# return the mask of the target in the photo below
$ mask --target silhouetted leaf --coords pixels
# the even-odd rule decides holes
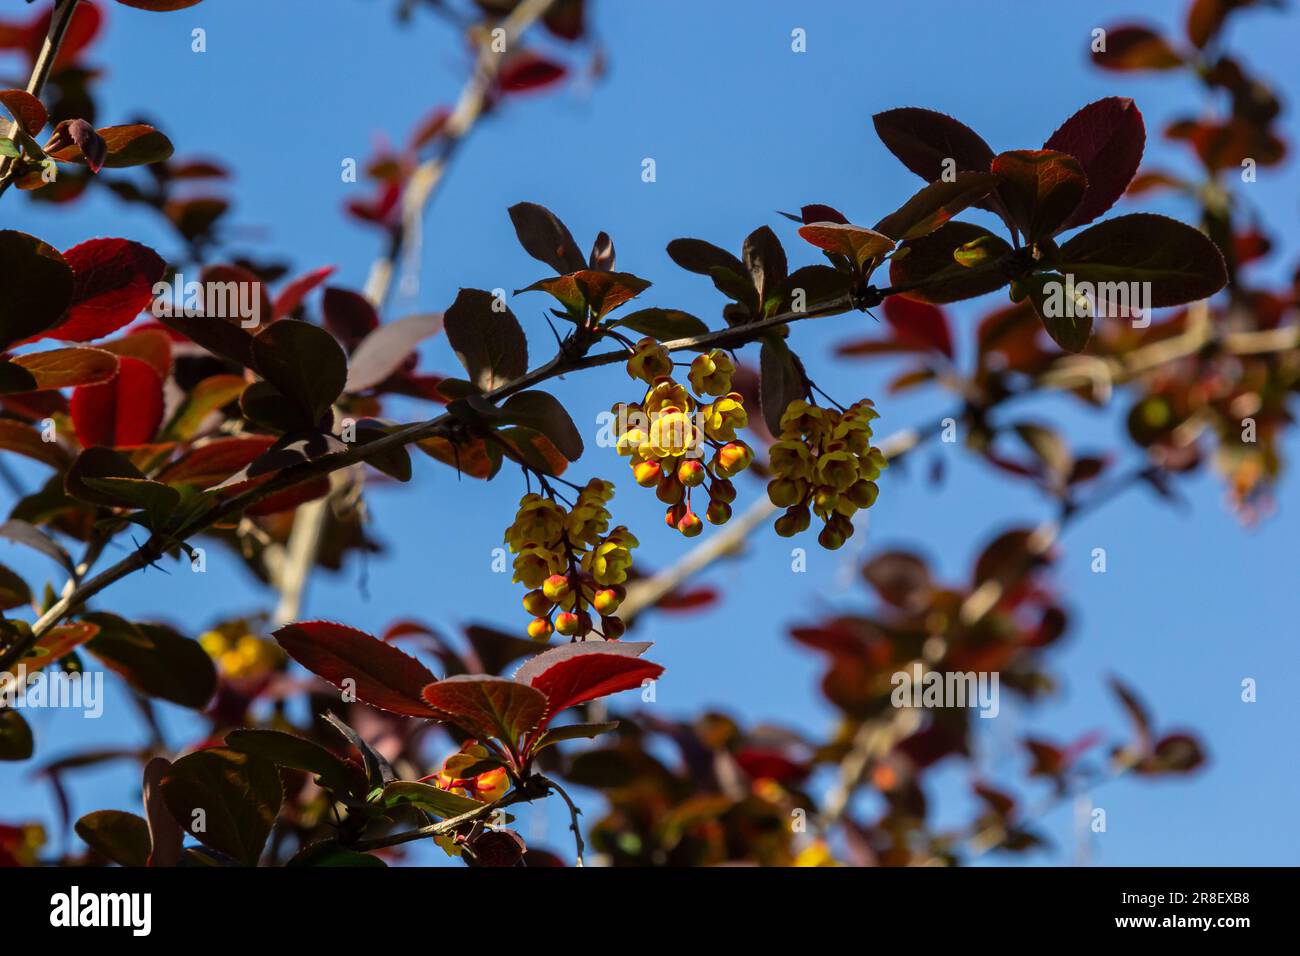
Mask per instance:
[[[283,797],[281,781],[274,764],[259,757],[224,748],[212,748],[184,756],[171,765],[161,780],[162,795],[172,815],[183,828],[203,844],[233,857],[247,866],[256,866],[279,811]],[[202,830],[195,825],[203,822]]]
[[[526,374],[528,360],[527,343],[522,329],[511,311],[502,304],[499,311],[493,307],[497,300],[490,292],[472,289],[461,289],[454,303],[445,313],[444,326],[449,341],[474,384],[482,391],[490,391]]]

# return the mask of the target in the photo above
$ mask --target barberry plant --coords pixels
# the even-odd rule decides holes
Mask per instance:
[[[554,272],[516,290],[517,302],[545,301],[554,354],[538,362],[503,289],[461,288],[443,312],[391,317],[392,281],[455,154],[477,124],[564,82],[572,68],[525,38],[540,28],[573,59],[590,50],[585,0],[402,4],[468,25],[475,58],[461,98],[428,114],[402,148],[387,147],[358,169],[371,193],[347,209],[383,246],[364,290],[331,284],[332,266],[294,274],[229,252],[222,165],[177,157],[166,133],[145,124],[96,127],[92,57],[104,0],[41,0],[31,20],[0,23],[0,53],[29,67],[28,88],[0,90],[9,126],[0,142],[2,200],[71,203],[106,190],[168,223],[178,250],[166,256],[131,238],[90,238],[63,251],[15,227],[0,232],[0,449],[50,471],[39,491],[17,495],[0,535],[56,561],[61,578],[40,588],[0,566],[0,690],[36,675],[114,671],[146,710],[163,701],[200,714],[206,732],[178,745],[159,730],[148,747],[103,758],[138,762],[143,815],[100,809],[75,822],[85,847],[56,856],[38,828],[0,824],[0,863],[381,865],[422,839],[470,865],[541,865],[561,856],[526,843],[507,810],[557,795],[570,813],[578,863],[586,850],[579,808],[564,785],[598,790],[607,812],[585,832],[605,863],[962,863],[969,845],[1018,851],[1040,842],[1014,795],[981,780],[982,814],[957,834],[930,825],[920,776],[942,758],[969,756],[973,720],[890,703],[895,674],[999,673],[1011,691],[1032,698],[1052,686],[1044,658],[1069,621],[1046,576],[1062,528],[1130,482],[1170,493],[1170,476],[1196,467],[1207,434],[1240,503],[1256,503],[1277,471],[1300,341],[1281,317],[1297,290],[1251,288],[1240,273],[1264,243],[1243,230],[1219,176],[1245,154],[1279,162],[1275,101],[1216,45],[1223,21],[1248,3],[1194,3],[1185,53],[1125,26],[1095,58],[1104,69],[1191,68],[1209,88],[1232,94],[1232,118],[1174,123],[1205,166],[1204,184],[1141,170],[1147,126],[1134,100],[1112,96],[1081,107],[1037,148],[994,151],[973,129],[942,113],[907,106],[874,115],[879,141],[925,184],[905,201],[859,194],[864,226],[820,202],[788,214],[814,263],[793,267],[776,230],[759,225],[734,253],[700,238],[673,238],[666,254],[724,296],[717,323],[670,306],[633,307],[653,284],[617,267],[613,238],[601,231],[585,255],[558,214],[526,200],[505,211],[525,252]],[[822,689],[839,720],[826,741],[709,714],[683,721],[622,709],[630,690],[649,700],[665,672],[644,641],[622,640],[646,612],[704,607],[717,596],[690,577],[765,528],[834,551],[862,529],[860,511],[890,505],[888,468],[934,430],[875,435],[890,399],[858,394],[842,405],[818,388],[790,338],[796,322],[878,310],[887,336],[844,343],[842,358],[908,357],[919,363],[894,388],[951,391],[964,444],[993,467],[1031,482],[1059,508],[1056,521],[992,536],[967,580],[944,583],[914,551],[876,553],[860,568],[876,606],[794,626],[793,639],[828,658]],[[460,476],[497,482],[505,549],[527,618],[468,625],[456,640],[415,618],[399,618],[382,635],[301,614],[305,579],[370,551],[364,502],[376,483],[413,480],[412,448]],[[199,567],[219,555],[245,561],[276,595],[276,610],[215,621],[197,640],[166,624],[130,620],[105,608],[113,584],[153,566]],[[1099,767],[1089,756],[1102,740],[1023,740],[1032,770],[1063,796],[1111,776],[1188,773],[1205,759],[1193,733],[1160,733],[1133,689],[1112,685],[1134,729]],[[1096,490],[1110,459],[1076,454],[1052,428],[1001,414],[1015,400],[1060,388],[1100,405],[1119,387],[1131,392],[1130,434],[1145,460],[1130,476]],[[617,457],[682,537],[706,536],[674,566],[655,573],[633,562],[644,529],[614,522]],[[634,385],[609,396],[608,453],[588,456],[583,431],[546,382],[620,364]],[[1010,300],[974,330],[975,368],[958,367],[946,305],[1005,290]],[[1103,218],[1117,202],[1163,187],[1196,201],[1200,228],[1144,211]],[[0,696],[0,760],[33,760],[35,737],[22,711]],[[453,375],[425,369],[417,347],[441,335],[462,367]],[[123,19],[196,7],[201,0],[118,0]],[[1263,445],[1244,449],[1231,435],[1247,405],[1261,424]],[[868,786],[884,806],[871,821],[853,798]],[[979,210],[997,217],[1003,234],[956,217]],[[76,759],[42,767],[60,786]],[[811,787],[820,768],[835,769],[830,792]],[[413,406],[433,409],[410,422],[390,418]],[[1002,438],[1017,440],[1029,459],[1009,457]],[[1156,324],[1150,309],[1179,310]]]

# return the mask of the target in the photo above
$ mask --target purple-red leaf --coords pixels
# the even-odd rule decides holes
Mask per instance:
[[[421,691],[436,680],[435,676],[416,659],[364,632],[344,625],[323,621],[311,621],[286,625],[273,632],[273,636],[290,656],[309,670],[342,689],[350,679],[357,698],[366,704],[401,715],[427,718],[439,716],[424,703]]]
[[[1087,179],[1087,188],[1079,205],[1061,226],[1059,231],[1087,224],[1108,210],[1125,192],[1138,169],[1145,145],[1145,127],[1141,113],[1130,98],[1108,97],[1083,107],[1058,128],[1044,145],[1044,149],[1066,153],[1077,159]]]
[[[1087,188],[1088,181],[1078,160],[1068,154],[1052,150],[1019,150],[1000,153],[992,162],[992,170],[999,180],[998,193],[1014,223],[1031,243],[1054,234],[1079,206]]]
[[[547,712],[547,700],[542,692],[523,683],[489,675],[458,675],[423,687],[423,699],[444,718],[478,737],[498,739],[513,747],[522,736],[534,730]]]

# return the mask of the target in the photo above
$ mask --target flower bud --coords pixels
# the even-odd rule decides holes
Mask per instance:
[[[720,478],[713,483],[710,487],[710,496],[711,500],[727,503],[732,503],[736,500],[737,494],[734,484],[730,481],[724,478]]]
[[[548,615],[553,605],[552,601],[548,598],[542,590],[538,589],[529,592],[524,595],[522,603],[525,610],[536,617],[544,617]]]
[[[633,468],[634,479],[641,487],[649,487],[657,483],[661,476],[662,469],[660,463],[655,460],[648,460],[637,463]]]
[[[873,481],[859,480],[849,488],[847,495],[850,500],[861,508],[870,508],[875,502],[879,493],[879,488]]]
[[[770,482],[767,489],[769,500],[778,507],[787,508],[801,502],[804,496],[804,489],[797,480],[789,478],[777,478]]]
[[[601,617],[601,630],[604,636],[608,640],[617,640],[622,637],[626,630],[626,625],[619,617]]]
[[[805,506],[800,505],[788,509],[784,515],[777,519],[775,523],[775,530],[781,537],[791,537],[805,531],[811,523],[811,515],[809,509]]]
[[[724,502],[711,501],[706,510],[705,515],[710,524],[719,525],[725,524],[732,516],[732,509],[730,505]]]
[[[555,603],[562,603],[572,596],[572,588],[567,575],[556,574],[550,576],[543,582],[542,589],[544,597]]]
[[[667,504],[675,504],[682,501],[685,494],[685,489],[681,482],[671,475],[665,475],[658,483],[656,493],[659,500]]]
[[[677,523],[677,530],[684,536],[689,538],[697,536],[703,531],[703,523],[697,514],[692,511],[687,511]]]
[[[682,461],[677,470],[676,477],[681,484],[687,487],[694,487],[699,485],[706,479],[707,471],[702,462],[697,459],[687,458]]]
[[[625,592],[622,588],[603,588],[595,592],[592,602],[592,607],[602,615],[610,615],[616,613],[623,599]]]
[[[550,621],[544,617],[536,617],[528,624],[527,631],[529,637],[536,641],[543,642],[548,641],[554,629]]]

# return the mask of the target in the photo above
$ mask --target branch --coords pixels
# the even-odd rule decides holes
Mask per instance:
[[[536,779],[550,790],[560,795],[569,808],[571,821],[570,828],[574,834],[576,850],[576,867],[583,867],[585,846],[581,833],[578,818],[582,812],[562,787],[546,776],[536,775]]]
[[[386,252],[373,263],[362,294],[381,312],[387,303],[398,262],[411,244],[418,241],[426,213],[450,163],[460,145],[484,113],[490,91],[506,54],[495,50],[491,30],[480,43],[473,72],[443,130],[439,153],[422,163],[406,183],[401,200],[402,218]],[[324,498],[305,504],[295,515],[286,551],[271,563],[280,597],[273,619],[276,624],[290,623],[299,616],[307,582],[315,565],[334,492]],[[525,0],[498,26],[504,33],[504,50],[510,50],[518,38],[547,13],[556,0]]]
[[[52,13],[50,27],[33,69],[26,91],[39,98],[48,80],[61,48],[79,0],[57,0]],[[16,159],[7,157],[0,164],[0,196],[10,186],[18,167]],[[11,124],[7,136],[12,139],[19,131],[20,123],[15,119]]]

